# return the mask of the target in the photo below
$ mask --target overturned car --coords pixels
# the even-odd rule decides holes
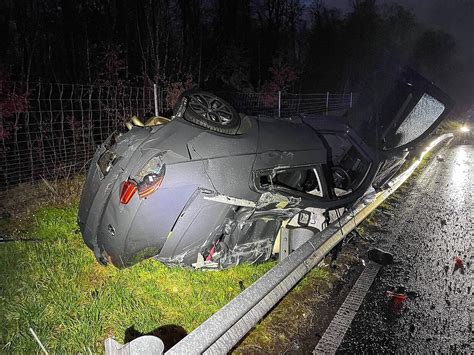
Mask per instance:
[[[215,95],[199,90],[188,91],[182,95],[171,120],[156,118],[154,124],[136,124],[126,134],[114,133],[98,149],[91,164],[80,202],[78,221],[85,242],[102,265],[110,262],[119,267],[126,267],[150,257],[169,265],[223,268],[244,262],[253,263],[269,260],[282,223],[292,219],[296,227],[319,229],[332,220],[329,211],[348,208],[370,191],[380,189],[398,170],[408,154],[408,149],[414,147],[436,127],[452,107],[452,102],[442,91],[410,69],[393,65],[376,73],[352,110],[343,117],[304,115],[283,119],[260,116],[252,117],[238,114],[232,106]]]

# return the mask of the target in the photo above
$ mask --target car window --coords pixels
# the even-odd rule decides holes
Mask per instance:
[[[317,169],[313,166],[308,167],[304,167],[283,169],[274,171],[270,174],[266,174],[260,175],[260,187],[264,189],[270,187],[277,188],[279,187],[318,196],[322,196],[321,184]]]
[[[430,128],[443,112],[445,109],[445,105],[431,96],[425,93],[395,132],[395,136],[398,138],[398,142],[391,142],[393,148],[407,144],[423,134],[426,130]]]

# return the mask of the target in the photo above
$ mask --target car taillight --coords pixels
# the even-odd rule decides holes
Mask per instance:
[[[149,160],[137,175],[133,176],[133,180],[137,181],[137,187],[138,193],[140,198],[145,198],[152,194],[159,188],[163,181],[166,170],[166,165],[162,161],[162,154],[156,156]]]
[[[128,180],[124,182],[123,182],[121,187],[120,196],[120,202],[123,204],[127,204],[133,196],[137,190],[137,185],[132,181]]]
[[[142,181],[138,184],[138,190],[139,196],[140,198],[144,198],[148,196],[157,190],[161,184],[164,176],[161,174],[157,174],[153,173],[145,176]]]

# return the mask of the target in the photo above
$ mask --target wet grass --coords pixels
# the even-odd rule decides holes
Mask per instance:
[[[256,266],[243,265],[220,272],[201,272],[179,268],[168,268],[153,260],[149,260],[124,270],[98,265],[90,252],[83,243],[76,224],[78,192],[63,200],[56,196],[46,202],[15,208],[11,202],[11,211],[2,213],[0,226],[3,235],[6,230],[16,238],[28,239],[32,241],[14,241],[0,244],[0,346],[0,352],[35,353],[40,350],[27,329],[33,328],[47,349],[54,353],[103,352],[103,339],[112,336],[123,342],[125,330],[133,326],[135,330],[146,333],[164,325],[172,324],[183,327],[187,332],[191,331],[240,292],[239,281],[248,286],[273,266],[273,261]]]

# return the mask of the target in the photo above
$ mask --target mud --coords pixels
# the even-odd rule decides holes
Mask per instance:
[[[393,253],[395,259],[393,264],[382,268],[359,310],[337,353],[474,353],[473,330],[474,307],[472,283],[474,199],[474,146],[451,144],[436,154],[444,159],[432,159],[405,191],[392,212],[378,219],[380,231],[372,230],[371,235],[375,241],[373,245]],[[408,297],[401,307],[395,308],[385,292],[399,286],[405,287]]]

